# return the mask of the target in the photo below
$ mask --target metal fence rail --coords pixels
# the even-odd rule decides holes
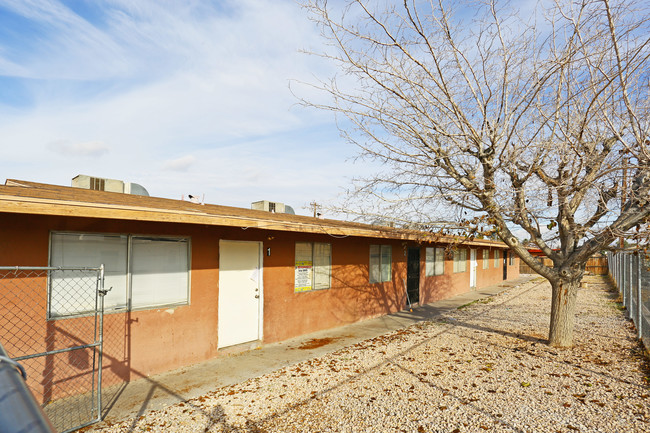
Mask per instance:
[[[646,259],[644,254],[631,251],[608,253],[608,262],[609,272],[623,298],[627,317],[633,321],[638,331],[638,336],[643,342],[646,348],[650,351],[650,262]]]
[[[11,358],[21,364],[26,370],[28,387],[57,431],[69,432],[101,420],[101,377],[103,314],[103,266],[96,268],[29,267],[0,267],[0,341]]]

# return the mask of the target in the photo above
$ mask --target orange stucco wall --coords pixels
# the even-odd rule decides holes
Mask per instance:
[[[271,255],[264,258],[264,342],[274,342],[322,329],[326,329],[401,310],[404,306],[405,298],[403,287],[406,260],[401,243],[397,241],[377,240],[350,237],[338,239],[327,236],[291,233],[272,233],[264,243],[264,248],[271,248]],[[332,280],[330,289],[299,293],[294,293],[294,269],[293,261],[296,241],[305,242],[326,242],[332,244]],[[392,248],[392,282],[369,284],[368,268],[369,264],[369,248],[370,244],[390,244]]]
[[[204,234],[205,230],[201,227],[73,218],[8,215],[0,214],[0,264],[4,266],[48,266],[49,236],[50,231],[73,231],[99,233],[125,233],[159,235],[190,236],[192,241],[191,284],[191,304],[170,309],[157,309],[105,314],[104,319],[104,339],[103,382],[108,385],[131,380],[212,358],[217,355],[218,261],[218,241]],[[46,320],[46,305],[43,294],[47,292],[46,280],[42,279],[41,296],[20,298],[22,310],[36,312],[40,325],[25,324],[24,329],[37,330],[38,337],[34,337],[33,352],[38,352],[72,346],[76,339],[87,340],[86,336],[77,335],[76,319]],[[0,306],[0,330],[4,331],[2,310],[17,307],[5,304]],[[39,358],[34,361],[34,371],[43,372],[40,368],[45,358]],[[74,372],[80,375],[85,372],[77,367]],[[39,380],[36,390],[42,387]],[[57,386],[65,392],[60,382]],[[5,347],[10,353],[12,347]]]
[[[418,245],[413,243],[352,237],[338,238],[322,235],[207,226],[77,218],[0,214],[0,266],[48,266],[49,232],[56,231],[186,236],[191,238],[191,297],[189,305],[177,307],[105,314],[104,319],[104,384],[113,384],[131,380],[217,357],[218,331],[219,239],[263,242],[263,342],[271,343],[318,330],[326,329],[401,310],[405,307],[406,248]],[[294,264],[295,246],[297,242],[327,242],[332,244],[332,281],[330,289],[294,294]],[[425,277],[425,251],[421,245],[420,299],[423,304],[469,290],[469,271],[454,274],[452,260],[446,260],[444,276]],[[55,345],[71,344],[63,337],[72,332],[74,319],[46,321],[46,302],[41,299],[20,298],[21,308],[36,312],[35,316],[24,319],[39,322],[42,329],[34,339],[34,352],[49,349],[44,341],[44,334],[54,336]],[[392,282],[368,284],[369,248],[370,244],[390,244],[392,248]],[[477,288],[502,281],[503,250],[499,267],[495,268],[491,251],[489,270],[482,269],[482,251],[478,248]],[[508,279],[518,277],[518,259],[508,270]],[[5,332],[2,321],[4,309],[17,307],[13,305],[0,305],[0,332]],[[43,279],[41,291],[47,292],[46,283]],[[45,366],[39,365],[36,371],[42,372]]]
[[[427,277],[425,267],[425,252],[423,247],[421,255],[420,288],[420,298],[422,303],[428,303],[447,298],[472,290],[478,290],[484,287],[496,284],[503,280],[504,250],[500,249],[497,267],[494,262],[494,249],[488,248],[489,256],[486,269],[483,268],[483,247],[476,247],[477,269],[476,287],[470,288],[470,261],[471,255],[468,247],[466,272],[453,273],[453,259],[449,257],[445,258],[444,273],[440,275]],[[518,258],[516,258],[514,266],[508,264],[507,279],[513,279],[519,277]],[[443,245],[430,245],[434,246],[445,246]]]

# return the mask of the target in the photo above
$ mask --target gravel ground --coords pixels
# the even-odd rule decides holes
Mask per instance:
[[[580,290],[573,349],[556,349],[545,344],[550,310],[550,285],[543,280],[535,280],[459,309],[435,321],[420,323],[405,329],[362,342],[319,358],[312,359],[233,386],[221,388],[196,399],[109,426],[101,425],[89,430],[99,432],[389,432],[650,432],[650,393],[648,365],[631,323],[626,320],[605,280],[599,277],[587,277],[588,288]]]

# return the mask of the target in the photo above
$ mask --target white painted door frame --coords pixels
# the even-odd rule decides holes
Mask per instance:
[[[218,348],[221,348],[263,339],[263,246],[261,242],[253,241],[219,240],[219,247]],[[257,326],[248,321],[257,319]],[[236,262],[242,266],[234,266]]]
[[[477,270],[478,266],[477,257],[477,250],[475,249],[470,249],[470,288],[476,288],[477,284]]]

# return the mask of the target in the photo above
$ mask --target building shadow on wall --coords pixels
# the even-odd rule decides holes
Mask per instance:
[[[332,306],[329,312],[335,319],[336,323],[346,324],[399,311],[406,307],[406,293],[404,289],[404,279],[397,273],[391,282],[369,284],[369,269],[367,265],[357,266],[347,265],[345,271],[333,272],[332,279],[332,286],[328,294],[332,300]]]
[[[90,420],[88,413],[95,408],[96,394],[92,393],[86,385],[92,381],[95,387],[99,385],[98,364],[98,350],[86,349],[44,356],[39,364],[26,364],[30,380],[37,386],[41,385],[37,400],[46,408],[46,413],[59,432],[86,423]],[[133,323],[139,321],[132,318],[131,312],[109,314],[104,317],[103,354],[101,369],[101,418],[104,419],[115,407],[119,400],[125,396],[125,392],[132,381],[141,380],[146,382],[145,393],[126,397],[126,402],[121,402],[122,408],[129,406],[127,411],[135,413],[135,420],[129,431],[133,431],[138,418],[149,410],[153,397],[168,396],[171,403],[183,402],[204,413],[208,420],[209,425],[226,424],[217,408],[214,413],[206,411],[195,405],[188,403],[187,399],[174,390],[149,377],[143,372],[132,368],[131,361],[131,331]],[[45,322],[48,350],[53,350],[63,342],[70,347],[88,345],[87,337],[71,332],[69,322],[78,319],[63,319]]]

